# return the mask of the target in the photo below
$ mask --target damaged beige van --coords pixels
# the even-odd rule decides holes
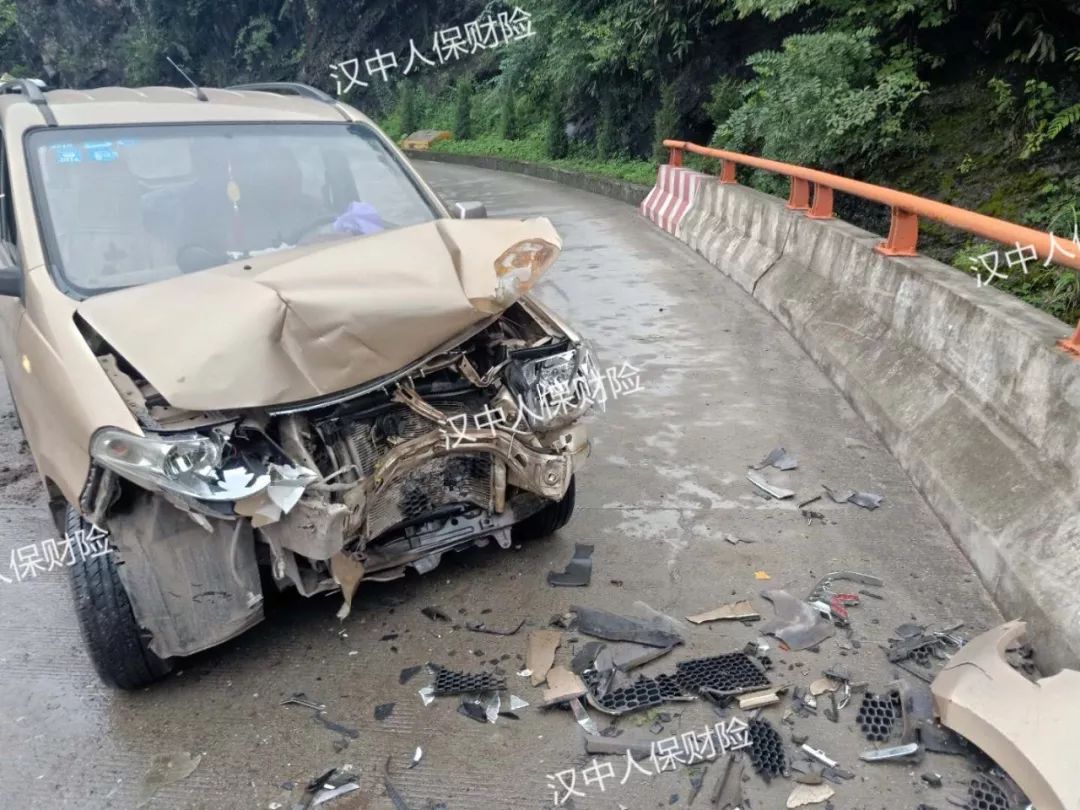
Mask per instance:
[[[0,354],[17,411],[60,530],[69,535],[96,527],[107,533],[110,553],[87,557],[71,567],[76,607],[89,651],[103,680],[122,688],[137,688],[169,672],[173,660],[225,642],[263,619],[264,588],[294,588],[306,596],[340,590],[344,616],[360,583],[431,571],[449,551],[551,533],[568,522],[574,505],[574,475],[590,449],[581,421],[597,368],[581,338],[527,293],[560,252],[560,239],[548,220],[487,220],[479,203],[459,203],[455,219],[382,133],[358,111],[302,84],[250,85],[228,89],[116,88],[45,91],[23,79],[0,86],[3,155],[0,167]]]

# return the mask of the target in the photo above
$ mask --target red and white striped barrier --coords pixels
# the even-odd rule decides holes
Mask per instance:
[[[673,234],[690,208],[701,182],[707,175],[687,169],[664,164],[660,166],[656,184],[641,205],[641,213],[664,230]]]

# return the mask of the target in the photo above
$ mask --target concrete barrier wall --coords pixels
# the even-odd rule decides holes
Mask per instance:
[[[679,167],[660,165],[656,184],[642,203],[640,209],[642,214],[665,231],[674,234],[681,224],[692,204],[702,180],[706,179],[706,175]]]
[[[702,183],[675,234],[751,294],[797,338],[887,444],[970,559],[1006,616],[1027,619],[1046,663],[1051,667],[1080,664],[1080,362],[1054,345],[1073,330],[1052,317],[992,288],[978,288],[973,279],[930,258],[890,259],[873,251],[882,238],[837,220],[822,222],[787,209],[783,201],[742,186],[721,185],[714,180]]]

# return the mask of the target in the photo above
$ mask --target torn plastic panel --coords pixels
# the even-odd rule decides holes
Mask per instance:
[[[977,746],[1002,767],[1039,810],[1070,810],[1080,805],[1080,769],[1075,768],[1076,733],[1080,725],[1080,672],[1068,669],[1033,682],[1007,664],[1004,653],[1026,633],[1026,623],[1013,620],[976,637],[955,654],[930,686],[941,723]]]
[[[143,491],[135,493],[123,511],[117,510],[109,519],[110,540],[124,564],[116,566],[139,624],[150,635],[149,647],[161,658],[190,655],[226,641],[258,623],[263,617],[263,600],[252,529],[246,522],[213,521],[210,533],[166,501]]]

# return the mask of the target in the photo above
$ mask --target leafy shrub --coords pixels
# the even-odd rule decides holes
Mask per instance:
[[[499,136],[506,140],[515,140],[518,136],[518,127],[515,98],[513,90],[508,81],[504,81],[501,90],[501,106],[499,122]]]
[[[546,122],[545,139],[545,154],[550,158],[556,159],[565,158],[569,151],[569,144],[566,132],[566,123],[564,106],[562,97],[557,93],[552,93],[549,102],[549,108]]]
[[[419,127],[419,120],[416,99],[415,85],[411,82],[406,80],[399,85],[398,117],[400,129],[404,135],[408,135],[416,131]]]
[[[654,160],[659,163],[665,163],[668,158],[668,149],[662,145],[664,140],[678,138],[680,121],[678,103],[678,99],[674,85],[667,84],[662,88],[660,105],[654,118]]]
[[[928,91],[928,85],[917,77],[914,56],[899,54],[887,60],[874,42],[876,29],[867,27],[854,31],[831,31],[790,36],[783,41],[782,50],[755,53],[746,61],[755,73],[745,90],[743,101],[718,130],[715,140],[736,150],[760,152],[769,157],[804,164],[836,164],[865,160],[897,146],[902,138],[905,115],[914,101]]]
[[[455,92],[455,113],[453,129],[453,137],[460,140],[465,140],[471,137],[472,131],[472,125],[471,121],[473,88],[472,83],[468,78],[462,78],[457,84]]]
[[[614,156],[618,150],[619,146],[614,99],[613,94],[609,92],[604,94],[601,100],[596,139],[596,148],[597,156],[602,160],[607,160]]]

